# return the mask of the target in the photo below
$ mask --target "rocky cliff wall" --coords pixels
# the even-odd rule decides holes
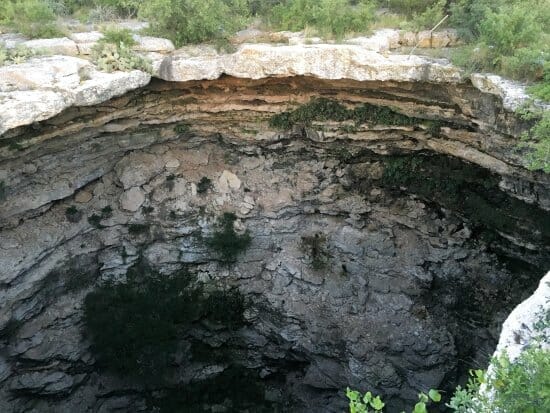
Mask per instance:
[[[205,56],[172,56],[159,66],[159,73],[173,81],[153,80],[149,85],[114,98],[124,90],[95,83],[103,91],[95,105],[61,108],[61,113],[30,111],[0,137],[2,196],[0,203],[1,325],[3,348],[0,358],[0,405],[3,411],[149,411],[151,391],[130,379],[117,377],[98,368],[82,319],[83,298],[105,280],[118,280],[141,257],[166,275],[185,265],[198,281],[225,289],[235,287],[251,300],[244,328],[231,332],[201,327],[182,340],[182,348],[197,340],[210,348],[229,348],[231,361],[207,363],[184,350],[173,362],[173,387],[213,376],[235,363],[259,374],[268,400],[277,403],[281,411],[343,411],[342,389],[348,385],[382,392],[395,411],[429,387],[452,387],[467,368],[485,361],[493,350],[502,320],[515,305],[531,292],[550,261],[549,177],[525,170],[515,149],[518,134],[526,127],[507,109],[505,100],[455,76],[441,77],[455,69],[418,62],[383,71],[378,61],[368,70],[369,54],[346,46],[329,60],[325,46],[303,55],[309,64],[298,67],[299,56],[282,62],[281,51],[212,59],[212,80],[179,78]],[[253,244],[228,268],[204,242],[223,212],[236,213],[236,231],[249,230]],[[226,75],[228,63],[262,74],[245,79]],[[323,80],[318,71],[345,65],[346,71]],[[277,62],[295,68],[285,73],[273,73]],[[198,184],[206,176],[213,184],[203,192]],[[314,251],[305,240],[313,237],[321,241]],[[19,100],[18,90],[7,90],[4,96]],[[93,78],[77,82],[87,91]],[[191,76],[209,78],[201,67]]]

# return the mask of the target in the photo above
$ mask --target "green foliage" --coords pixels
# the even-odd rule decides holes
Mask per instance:
[[[117,45],[101,41],[92,48],[92,58],[100,70],[108,72],[119,71],[126,71],[139,70],[150,73],[152,72],[151,61],[143,57],[132,50],[131,47],[122,42]]]
[[[434,4],[434,2],[430,0],[381,0],[379,2],[381,6],[388,7],[391,11],[411,17],[421,14]]]
[[[366,392],[363,396],[359,391],[352,390],[348,387],[346,391],[346,396],[349,401],[349,413],[356,413],[383,412],[383,408],[385,407],[385,403],[381,400],[380,396],[373,396],[371,392]],[[430,389],[428,394],[422,393],[418,393],[418,401],[415,405],[411,413],[426,413],[428,412],[427,408],[428,404],[432,402],[437,403],[441,401],[441,395],[438,390]]]
[[[234,223],[236,219],[235,214],[226,212],[217,222],[217,229],[210,237],[206,238],[206,245],[215,252],[223,263],[229,264],[235,262],[238,255],[247,249],[251,242],[251,238],[247,230],[244,234],[237,234],[234,229]]]
[[[174,132],[178,134],[183,134],[189,132],[190,128],[189,124],[188,124],[184,122],[177,124],[174,128]]]
[[[329,255],[326,246],[326,236],[317,233],[312,236],[301,236],[301,250],[308,255],[311,261],[311,265],[314,270],[320,270],[326,267],[329,259]]]
[[[245,309],[245,299],[236,291],[222,292],[216,290],[205,296],[201,288],[192,286],[193,278],[183,270],[169,277],[154,271],[142,259],[128,270],[125,283],[109,282],[89,293],[85,300],[84,319],[86,328],[92,339],[94,353],[97,357],[100,367],[114,372],[122,377],[136,377],[148,382],[158,383],[170,367],[179,342],[184,338],[191,324],[201,319],[207,319],[225,328],[236,328],[244,323],[243,313]]]
[[[543,69],[550,56],[550,13],[547,1],[543,0],[529,0],[525,1],[513,0],[460,0],[450,5],[451,17],[451,25],[459,29],[460,33],[467,39],[475,43],[463,49],[453,60],[456,64],[465,64],[467,68],[480,71],[495,71],[506,76],[519,79],[540,79],[543,73]]]
[[[533,118],[538,119],[531,129],[522,135],[522,143],[519,147],[525,147],[529,148],[529,152],[526,157],[527,163],[527,167],[532,170],[541,170],[550,174],[550,111],[534,112],[527,111],[527,112],[522,113],[523,118],[529,120]]]
[[[120,29],[115,27],[111,27],[103,31],[103,38],[100,40],[103,42],[118,45],[122,43],[128,46],[132,46],[136,44],[136,42],[131,31],[128,29]]]
[[[441,21],[445,14],[444,9],[446,4],[446,0],[438,0],[440,1],[431,2],[431,5],[427,6],[423,11],[418,13],[414,13],[412,17],[411,22],[407,25],[416,30],[427,30],[432,28]]]
[[[67,207],[65,213],[66,217],[69,222],[75,223],[80,221],[82,217],[82,213],[74,205],[70,205],[72,206]]]
[[[42,38],[57,37],[63,34],[57,25],[56,16],[49,4],[42,0],[9,0],[3,2],[0,6],[0,25],[4,25],[21,33],[31,38]]]
[[[95,5],[107,7],[114,9],[120,16],[127,17],[135,17],[137,14],[140,7],[143,2],[142,0],[95,0]]]
[[[322,34],[338,38],[342,38],[346,33],[353,32],[365,32],[370,24],[374,19],[374,3],[368,0],[359,0],[352,4],[347,0],[287,0],[273,7],[271,14],[271,22],[283,30],[291,30],[295,31],[302,30],[307,27],[312,27]]]
[[[101,223],[102,218],[101,216],[94,213],[90,216],[88,218],[88,222],[94,227],[98,229],[100,229],[104,228],[102,224]]]
[[[86,296],[84,317],[86,326],[93,340],[93,350],[97,355],[100,366],[123,376],[139,377],[147,380],[160,378],[169,366],[169,359],[177,349],[178,331],[197,318],[200,310],[197,303],[200,292],[189,287],[191,279],[186,273],[181,272],[169,277],[157,274],[141,262],[127,272],[127,282],[123,284],[108,283]]]
[[[150,22],[150,27],[149,31],[152,35],[169,38],[178,46],[190,43],[196,43],[229,37],[237,30],[244,27],[248,13],[245,0],[152,0],[142,4],[139,11],[140,16]]]
[[[455,159],[442,156],[406,156],[402,157],[389,157],[386,161],[383,175],[380,182],[384,186],[394,189],[404,188],[409,191],[427,199],[435,200],[446,208],[457,211],[470,220],[476,228],[505,233],[516,232],[533,240],[545,243],[550,241],[550,215],[546,212],[510,196],[499,190],[498,185],[498,179],[482,168],[478,168]]]
[[[289,129],[293,126],[298,124],[308,126],[314,121],[324,121],[328,120],[339,121],[353,120],[357,126],[364,123],[402,126],[407,125],[414,125],[421,121],[421,120],[403,115],[389,108],[367,104],[363,104],[352,109],[349,109],[336,101],[324,98],[316,98],[292,111],[284,112],[273,116],[269,122],[272,127],[280,129]]]
[[[527,349],[522,352],[516,360],[511,361],[505,352],[492,360],[492,369],[490,375],[478,369],[470,372],[470,378],[466,388],[458,387],[447,406],[457,413],[468,413],[472,411],[479,413],[492,413],[497,411],[501,413],[534,413],[550,411],[550,351],[539,346],[536,341]],[[481,384],[485,384],[491,395],[479,392]]]
[[[149,226],[150,225],[146,224],[133,223],[128,225],[128,233],[133,236],[136,236],[146,234],[149,232]]]
[[[213,185],[211,179],[205,176],[203,176],[197,184],[197,192],[198,194],[202,194],[206,193],[209,189],[211,189]]]
[[[7,188],[5,182],[4,180],[0,181],[0,201],[4,201],[7,197]]]
[[[204,306],[204,313],[209,320],[222,325],[232,328],[238,328],[244,324],[243,314],[245,309],[245,301],[243,296],[237,291],[224,291],[218,290],[212,292],[205,301]]]

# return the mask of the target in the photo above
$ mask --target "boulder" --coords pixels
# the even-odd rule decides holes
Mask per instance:
[[[142,189],[138,187],[133,187],[123,193],[120,198],[120,204],[122,209],[133,212],[137,211],[145,201],[145,195]]]
[[[38,51],[43,51],[48,52],[52,54],[69,55],[78,55],[78,49],[76,43],[72,40],[66,37],[62,38],[42,39],[36,39],[27,41],[22,43],[25,46]]]

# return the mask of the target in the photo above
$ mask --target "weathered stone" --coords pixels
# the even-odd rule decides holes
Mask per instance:
[[[122,209],[133,212],[138,210],[145,201],[145,195],[142,189],[138,187],[133,187],[123,193],[120,198],[120,204]]]
[[[92,193],[91,192],[82,190],[84,191],[79,191],[75,196],[75,201],[79,203],[88,203],[93,197]]]
[[[171,40],[161,38],[146,36],[134,35],[134,40],[136,41],[136,45],[132,46],[133,50],[144,52],[153,52],[162,53],[166,54],[175,50],[175,48]]]
[[[226,193],[232,190],[237,190],[241,187],[241,182],[239,178],[233,173],[229,171],[224,170],[222,174],[218,180],[218,187],[221,193]]]
[[[35,50],[48,52],[52,54],[71,55],[75,56],[79,53],[75,41],[74,41],[66,37],[62,38],[44,39],[37,39],[26,41],[22,44],[25,46]]]

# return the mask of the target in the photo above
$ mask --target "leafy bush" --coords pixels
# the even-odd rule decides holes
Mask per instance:
[[[117,11],[120,16],[131,18],[136,16],[140,7],[143,2],[142,0],[96,0],[97,5],[111,8]]]
[[[184,338],[191,324],[203,318],[214,322],[223,327],[234,328],[244,324],[245,299],[236,291],[214,291],[207,295],[198,287],[192,285],[193,277],[184,271],[180,271],[170,276],[162,275],[154,271],[141,259],[127,271],[125,283],[106,283],[86,296],[84,310],[84,322],[93,344],[92,349],[96,355],[100,366],[123,377],[131,376],[158,383],[171,364],[171,359],[178,348],[178,343]]]
[[[301,237],[301,250],[308,255],[311,261],[311,265],[314,270],[319,270],[325,268],[328,262],[329,254],[326,248],[326,236],[317,233],[312,236],[305,236]]]
[[[281,4],[277,5],[272,9],[271,16],[271,22],[283,30],[292,30],[297,31],[302,30],[309,26],[318,30],[321,34],[333,36],[337,38],[342,38],[346,33],[353,32],[365,32],[369,25],[374,19],[374,4],[368,0],[358,0],[354,6],[347,0],[289,0]]]
[[[122,43],[127,46],[132,46],[136,44],[136,42],[131,31],[128,29],[120,29],[115,27],[111,27],[103,31],[103,38],[100,40],[103,42],[118,45]]]
[[[38,52],[23,45],[17,45],[16,47],[8,49],[0,42],[0,66],[7,64],[20,64],[24,62],[29,58],[37,55]]]
[[[226,38],[244,26],[248,12],[245,0],[152,0],[145,3],[140,7],[139,15],[150,22],[149,34],[171,39],[178,46],[191,43],[197,43],[222,38]]]
[[[379,396],[373,396],[371,392],[366,392],[363,396],[360,392],[347,388],[346,395],[349,401],[349,413],[367,413],[371,412],[373,413],[378,412],[382,413],[385,406],[385,404]],[[411,413],[428,413],[427,406],[430,402],[437,403],[441,401],[441,394],[436,390],[430,389],[427,395],[421,392],[418,396],[418,401],[415,405]]]
[[[170,277],[160,276],[141,262],[127,272],[127,282],[123,284],[108,283],[86,296],[84,319],[93,341],[93,350],[97,355],[100,366],[123,376],[127,375],[149,379],[159,378],[165,371],[169,364],[169,359],[177,347],[178,331],[197,318],[199,314],[197,303],[200,292],[189,287],[191,279],[186,273],[178,273]]]
[[[31,38],[44,38],[60,36],[62,33],[56,21],[56,16],[54,12],[46,2],[42,0],[12,0],[3,2],[0,6],[0,24],[11,28]]]
[[[415,15],[418,15],[426,11],[426,9],[432,6],[434,2],[430,0],[381,0],[379,2],[381,6],[388,7],[391,11],[411,17]]]
[[[207,192],[208,190],[212,188],[212,180],[205,176],[203,176],[199,182],[197,184],[197,193],[199,194],[203,194]]]
[[[446,2],[445,0],[438,0],[440,1],[433,2],[421,12],[413,14],[411,21],[412,22],[408,25],[412,28],[416,30],[425,30],[433,28],[437,24],[443,19],[444,15],[444,10]]]
[[[549,61],[550,51],[550,9],[546,1],[538,0],[529,0],[525,1],[513,0],[460,0],[450,6],[451,18],[451,25],[457,28],[464,38],[476,43],[470,47],[463,49],[460,56],[453,61],[458,64],[465,64],[470,70],[473,66],[477,71],[495,71],[506,76],[519,79],[542,79],[544,64]]]
[[[152,72],[152,68],[150,60],[143,57],[135,52],[128,46],[124,43],[114,44],[100,41],[92,48],[92,59],[99,69],[106,72],[139,70],[150,73]]]
[[[206,239],[206,245],[218,254],[222,262],[229,264],[235,262],[238,255],[247,249],[251,242],[251,238],[248,231],[240,235],[235,232],[234,225],[236,218],[235,214],[226,212],[217,222],[217,229],[211,236]]]
[[[550,173],[550,111],[545,111],[540,118],[528,132],[524,134],[522,138],[525,146],[529,147],[532,151],[528,154],[527,161],[527,167],[532,170],[542,170],[547,173]]]
[[[490,375],[480,370],[470,372],[471,377],[465,389],[459,385],[447,406],[457,413],[468,413],[472,411],[479,413],[534,413],[550,411],[550,351],[542,348],[536,343],[521,353],[516,360],[511,361],[505,352],[492,360],[492,369]],[[482,383],[490,392],[490,394],[478,392]]]

